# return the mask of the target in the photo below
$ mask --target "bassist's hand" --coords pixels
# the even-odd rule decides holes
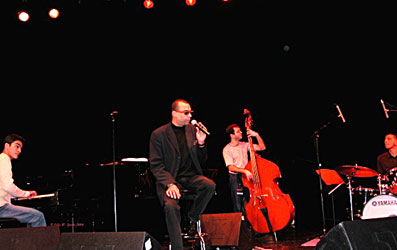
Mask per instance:
[[[244,174],[248,181],[249,181],[253,180],[253,176],[251,172],[247,170],[246,171],[245,169]]]

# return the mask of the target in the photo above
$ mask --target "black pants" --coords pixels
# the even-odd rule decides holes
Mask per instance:
[[[200,219],[200,215],[204,212],[215,191],[216,184],[210,179],[204,176],[198,175],[188,178],[183,178],[177,179],[178,185],[180,189],[188,189],[193,191],[197,194],[189,211],[188,214],[189,217],[192,222],[196,222]],[[183,242],[181,234],[182,233],[181,226],[181,216],[180,211],[179,200],[169,198],[164,193],[162,202],[164,209],[165,217],[172,250],[183,250]]]
[[[233,174],[229,173],[229,185],[231,198],[233,206],[233,212],[244,212],[243,205],[243,197],[242,195],[238,195],[237,192],[238,189],[242,190],[243,188],[242,180],[242,176],[240,173],[236,174]]]

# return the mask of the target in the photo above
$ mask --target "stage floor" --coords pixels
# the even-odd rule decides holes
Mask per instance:
[[[207,250],[227,250],[231,249],[236,250],[271,250],[293,250],[297,249],[304,250],[313,250],[320,239],[320,234],[317,232],[312,232],[304,230],[297,230],[293,228],[287,228],[277,233],[277,242],[272,234],[266,234],[260,237],[250,238],[240,234],[239,246],[207,246]],[[197,242],[190,240],[189,241],[185,240],[184,242],[185,250],[199,250],[200,248]],[[164,250],[168,249],[168,240],[166,239],[162,242],[162,246]]]

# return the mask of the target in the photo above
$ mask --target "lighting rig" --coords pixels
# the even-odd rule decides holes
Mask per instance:
[[[34,19],[37,19],[53,21],[59,19],[64,14],[61,12],[67,12],[71,10],[71,8],[78,8],[81,6],[93,5],[95,7],[102,5],[111,6],[112,4],[120,7],[121,8],[129,6],[129,0],[76,0],[72,1],[62,0],[50,0],[37,2],[32,0],[17,0],[15,8],[16,9],[15,14],[17,20],[24,23],[29,22]],[[176,0],[180,3],[175,4],[191,7],[194,7],[204,1],[221,4],[229,3],[237,0]],[[164,7],[164,0],[138,0],[141,1],[140,7],[134,7],[146,10],[156,9],[157,2]]]

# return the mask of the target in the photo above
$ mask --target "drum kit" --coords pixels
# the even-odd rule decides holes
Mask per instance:
[[[386,217],[397,216],[397,168],[392,168],[385,173],[381,174],[374,170],[366,167],[353,165],[344,165],[336,168],[338,173],[346,176],[347,184],[349,190],[350,206],[350,216],[352,221],[354,218],[363,219],[369,219]],[[360,186],[352,188],[352,178],[376,178],[377,182],[377,188],[364,188]],[[354,196],[354,202],[352,201]]]

